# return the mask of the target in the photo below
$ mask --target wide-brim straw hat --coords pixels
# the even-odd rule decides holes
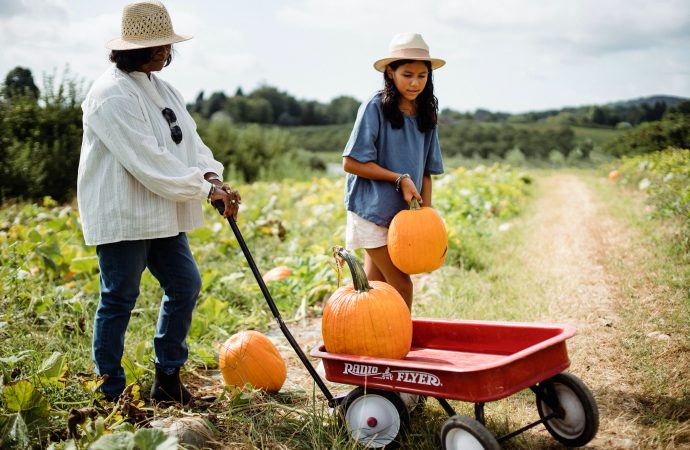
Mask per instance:
[[[431,62],[432,70],[442,67],[447,62],[438,58],[431,58],[428,46],[420,34],[407,32],[397,34],[393,37],[389,46],[389,56],[378,60],[374,64],[374,68],[380,72],[384,72],[389,63],[399,60],[412,60],[427,61]]]
[[[156,0],[148,0],[140,2],[129,4],[123,8],[120,37],[109,41],[105,44],[106,48],[113,50],[131,50],[171,44],[189,40],[194,36],[189,35],[175,34],[170,17],[164,5]]]

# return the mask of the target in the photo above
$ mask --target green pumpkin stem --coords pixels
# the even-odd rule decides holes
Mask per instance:
[[[365,292],[372,289],[372,287],[369,283],[365,272],[361,264],[354,255],[342,247],[337,246],[333,248],[336,259],[336,262],[341,265],[343,259],[347,264],[352,276],[354,288],[358,292]]]
[[[410,210],[416,210],[421,208],[420,204],[419,204],[417,199],[413,195],[411,202]]]

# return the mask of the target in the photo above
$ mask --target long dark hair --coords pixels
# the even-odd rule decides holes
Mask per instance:
[[[434,94],[432,71],[431,63],[428,61],[422,61],[426,64],[428,71],[428,76],[424,90],[419,95],[415,101],[416,105],[417,125],[420,132],[424,132],[434,129],[437,123],[438,117],[438,101]],[[384,87],[381,92],[382,96],[382,109],[384,116],[391,124],[394,129],[402,128],[404,122],[403,115],[398,106],[400,95],[393,81],[384,69],[383,75],[384,79]],[[388,65],[394,71],[402,65],[415,62],[415,60],[397,60]]]
[[[131,50],[112,50],[109,56],[110,61],[116,64],[117,68],[128,73],[135,71],[139,71],[142,66],[150,62],[153,56],[153,52],[156,47],[148,47],[144,48]],[[172,61],[173,52],[172,48],[164,67],[167,67]]]

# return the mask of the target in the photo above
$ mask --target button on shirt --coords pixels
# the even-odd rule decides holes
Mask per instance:
[[[203,178],[204,173],[212,172],[222,176],[223,165],[214,159],[210,149],[204,144],[196,131],[196,124],[187,111],[181,95],[170,85],[151,74],[150,80],[144,72],[126,73],[113,66],[94,82],[83,103],[83,139],[78,174],[78,202],[86,245],[97,245],[128,240],[152,239],[172,236],[203,226],[202,202],[208,195],[212,185]],[[171,137],[170,127],[161,112],[167,106],[175,112],[183,137],[180,144],[175,144]]]
[[[381,95],[377,94],[360,106],[353,130],[342,156],[348,156],[362,163],[373,162],[393,172],[409,174],[417,189],[421,192],[423,176],[427,174],[443,174],[443,164],[438,138],[437,127],[424,133],[419,131],[416,117],[403,114],[405,124],[399,129],[393,129],[392,125],[384,116],[381,107]],[[409,208],[401,193],[396,191],[394,184],[386,181],[372,180],[347,173],[345,192],[345,207],[359,216],[378,225],[388,227],[393,218],[399,211]]]

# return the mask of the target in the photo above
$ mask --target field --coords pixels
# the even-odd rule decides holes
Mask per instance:
[[[504,165],[455,170],[434,181],[434,204],[447,222],[450,246],[446,265],[435,273],[416,277],[413,316],[572,323],[580,332],[568,343],[573,372],[586,382],[600,405],[601,426],[592,448],[680,448],[690,444],[690,380],[687,373],[690,304],[688,251],[680,241],[685,226],[669,214],[655,215],[659,204],[645,204],[646,192],[634,188],[641,174],[625,174],[617,184],[606,179],[604,171],[572,170],[522,172]],[[138,402],[126,412],[100,402],[89,354],[93,315],[98,299],[98,272],[94,249],[84,246],[75,205],[59,205],[46,198],[42,204],[5,205],[0,214],[1,304],[0,327],[3,394],[0,401],[0,441],[2,448],[88,448],[117,448],[116,443],[138,438],[138,448],[168,448],[172,441],[148,431],[131,411],[139,411],[147,418],[197,416],[211,423],[221,448],[355,448],[280,335],[230,229],[210,207],[206,207],[206,227],[188,234],[204,284],[189,338],[190,358],[182,377],[199,393],[221,395],[208,410],[153,409]],[[279,264],[293,268],[293,276],[268,284],[272,294],[302,348],[309,350],[320,341],[319,321],[323,304],[339,283],[330,247],[341,243],[344,230],[341,177],[299,182],[256,183],[239,187],[244,203],[238,223],[262,273]],[[263,330],[276,342],[289,365],[288,381],[279,394],[224,389],[217,370],[217,346],[237,330]],[[161,295],[155,279],[146,273],[127,337],[124,364],[128,379],[147,393],[152,380],[152,334]],[[518,427],[536,416],[532,395],[521,394],[487,406],[488,428],[497,435]],[[446,417],[438,405],[431,401],[413,420],[405,441],[406,448],[439,448],[438,432]],[[540,426],[509,442],[509,448],[552,448],[555,441]],[[95,414],[77,428],[79,438],[71,441],[67,425],[71,409],[95,407]],[[460,413],[472,415],[471,405],[453,403]]]

